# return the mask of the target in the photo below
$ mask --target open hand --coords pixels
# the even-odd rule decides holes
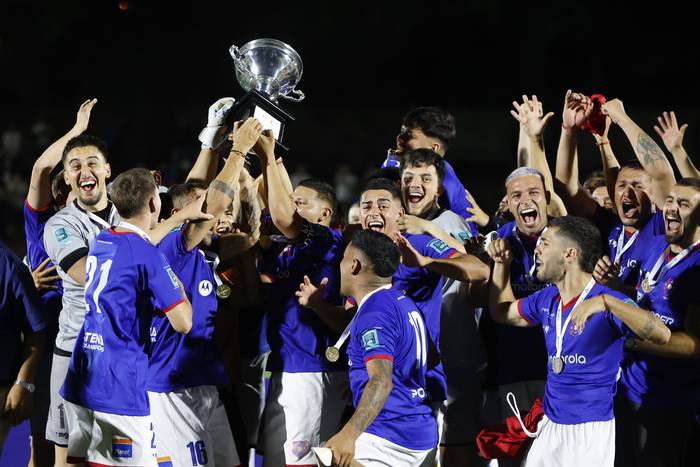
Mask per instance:
[[[575,93],[567,89],[562,116],[562,125],[565,130],[579,130],[590,117],[594,108],[592,102],[589,97],[579,93]]]
[[[308,276],[304,275],[303,281],[299,286],[299,290],[295,294],[297,297],[300,305],[312,309],[323,301],[324,292],[328,282],[328,278],[324,277],[317,287],[312,284]]]
[[[510,111],[511,115],[520,123],[521,127],[530,138],[541,136],[549,120],[555,115],[552,111],[543,116],[543,108],[536,95],[533,95],[531,100],[525,95],[523,95],[523,101],[520,105],[516,100],[512,103],[515,110]]]
[[[685,131],[687,130],[689,124],[684,124],[679,127],[674,111],[669,112],[663,112],[662,116],[657,117],[660,126],[654,126],[654,128],[657,133],[661,137],[664,144],[671,153],[682,148]]]
[[[408,267],[426,267],[429,263],[429,258],[422,255],[412,246],[404,236],[399,233],[395,233],[394,237],[394,241],[398,248],[401,254],[401,262]]]
[[[81,105],[77,113],[76,120],[74,127],[78,132],[82,133],[86,131],[88,127],[90,119],[91,111],[94,106],[97,102],[96,98],[85,100]]]

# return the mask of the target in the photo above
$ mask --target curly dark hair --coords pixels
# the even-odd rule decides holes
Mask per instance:
[[[370,264],[372,269],[377,276],[384,278],[388,278],[393,276],[398,268],[400,261],[400,254],[398,248],[392,240],[384,234],[370,230],[361,230],[354,235],[351,244],[357,249],[363,252]]]

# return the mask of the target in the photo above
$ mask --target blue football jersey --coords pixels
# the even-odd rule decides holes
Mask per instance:
[[[662,409],[695,410],[700,400],[700,358],[666,358],[640,352],[628,352],[624,362],[621,380],[621,390],[632,402]],[[637,253],[636,259],[640,266],[640,272],[637,301],[640,307],[654,312],[672,331],[684,329],[687,309],[691,305],[700,305],[700,250],[696,250],[669,270],[661,277],[657,278],[658,282],[651,292],[643,292],[641,283],[664,253],[668,245],[664,235],[657,235],[641,249]],[[665,256],[664,263],[668,262],[671,257]]]
[[[266,308],[267,312],[266,335],[271,352],[267,362],[269,371],[300,372],[317,372],[342,369],[341,364],[329,364],[324,357],[325,349],[334,344],[338,337],[336,333],[327,327],[313,310],[300,306],[295,294],[306,275],[310,278],[312,283],[317,284],[326,276],[328,281],[323,298],[329,303],[340,306],[343,302],[339,292],[340,286],[339,265],[344,253],[345,242],[341,233],[319,224],[306,223],[303,232],[283,249],[277,256],[274,268],[274,281],[267,296]]]
[[[70,402],[97,411],[121,415],[144,416],[150,413],[146,389],[150,340],[149,332],[153,314],[157,311],[164,314],[185,300],[176,277],[165,258],[158,250],[139,235],[131,232],[117,232],[111,228],[101,232],[92,243],[86,265],[85,301],[87,310],[84,323],[78,335],[61,395]]]
[[[445,176],[443,182],[444,190],[438,201],[441,207],[452,211],[464,218],[470,218],[472,215],[466,210],[472,207],[466,196],[466,189],[459,179],[454,169],[448,161],[443,158],[445,169]],[[477,226],[472,222],[467,222],[472,236],[476,237],[478,234]]]
[[[349,378],[355,407],[357,407],[368,380],[366,363],[374,359],[385,359],[393,361],[392,390],[382,409],[366,431],[409,449],[420,450],[431,449],[437,445],[437,426],[426,392],[426,378],[428,351],[428,338],[422,313],[412,300],[397,290],[390,288],[380,288],[366,296],[361,303],[350,329],[350,337],[347,351],[349,359]]]
[[[428,333],[439,353],[440,331],[440,323],[442,303],[442,289],[444,282],[443,276],[427,268],[421,267],[409,267],[401,263],[393,278],[393,288],[409,296],[417,305],[424,315]],[[424,256],[441,259],[449,258],[459,253],[440,240],[428,235],[421,234],[413,235],[407,233],[405,237],[418,252]],[[447,389],[444,371],[441,363],[428,371],[428,387],[431,398],[437,401],[446,399]]]
[[[166,316],[156,315],[153,319],[151,330],[151,351],[149,359],[148,391],[157,392],[170,392],[203,385],[227,385],[228,380],[222,359],[214,344],[214,320],[218,307],[216,292],[216,284],[212,270],[202,251],[198,247],[188,252],[185,239],[186,225],[169,233],[158,245],[158,249],[164,256],[181,282],[193,308],[192,328],[189,333],[183,334],[174,330]]]
[[[624,338],[632,333],[629,328],[610,312],[606,310],[592,316],[581,334],[574,333],[572,321],[565,329],[561,356],[564,361],[563,371],[557,374],[552,371],[550,360],[547,366],[548,373],[543,404],[545,414],[557,424],[575,424],[613,419],[613,400],[616,389],[616,382],[623,356]],[[517,302],[520,315],[532,325],[541,325],[548,354],[556,356],[556,315],[560,297],[557,286],[551,285]],[[628,303],[635,304],[630,298],[597,283],[588,294],[587,299],[603,294],[611,295]],[[579,296],[562,306],[562,326],[570,314]]]
[[[36,209],[32,207],[25,200],[23,213],[24,215],[24,223],[27,251],[27,255],[29,266],[32,271],[38,267],[42,262],[49,257],[45,249],[43,240],[45,223],[56,213],[52,208],[48,206],[42,209]],[[41,299],[49,313],[48,316],[51,320],[57,322],[62,305],[61,300],[62,292],[62,283],[59,279],[56,283],[59,289],[46,291],[41,294]],[[52,267],[54,263],[50,262],[46,265],[46,269]]]

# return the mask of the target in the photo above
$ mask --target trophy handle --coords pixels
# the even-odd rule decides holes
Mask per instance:
[[[305,99],[305,94],[301,91],[296,89],[292,89],[289,93],[291,95],[280,94],[277,96],[294,102],[300,102]],[[297,95],[293,95],[291,94],[296,94]]]
[[[229,50],[229,52],[232,58],[237,61],[241,59],[242,55],[238,47],[234,45],[232,45]]]

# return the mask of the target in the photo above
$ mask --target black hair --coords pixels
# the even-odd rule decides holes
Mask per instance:
[[[301,181],[296,185],[310,188],[316,192],[316,197],[322,201],[328,204],[334,214],[338,211],[338,205],[334,187],[328,183],[318,179],[309,178]]]
[[[207,190],[209,186],[202,180],[192,179],[183,183],[174,185],[170,187],[169,191],[172,208],[179,209],[177,210],[184,208],[191,201],[185,198],[192,197],[196,189]]]
[[[694,188],[698,191],[700,191],[700,179],[692,177],[686,177],[677,181],[677,186],[691,187]]]
[[[380,177],[374,177],[366,181],[361,191],[361,193],[371,190],[385,190],[389,192],[392,196],[395,199],[402,203],[402,197],[400,188],[399,184],[395,181],[386,178]]]
[[[641,171],[645,171],[644,167],[643,167],[639,161],[635,160],[627,162],[626,162],[621,165],[619,170],[618,172],[624,169],[629,169]]]
[[[354,236],[352,240],[352,245],[357,249],[361,251],[370,263],[373,271],[377,276],[384,278],[389,278],[393,276],[398,268],[400,261],[400,254],[398,248],[395,244],[389,237],[382,233],[369,230],[360,230]]]
[[[560,235],[576,244],[579,254],[579,265],[584,272],[592,273],[597,262],[602,255],[601,236],[597,227],[587,219],[581,217],[571,216],[562,216],[551,219],[548,226],[558,228],[556,235]]]
[[[456,131],[454,117],[447,112],[437,107],[420,107],[412,110],[404,116],[402,124],[408,129],[419,128],[427,136],[439,139],[444,147],[447,148],[452,143],[456,136]]]
[[[67,156],[73,149],[91,146],[96,147],[107,163],[108,159],[107,144],[102,140],[94,136],[86,134],[81,134],[69,140],[63,150],[62,157],[62,162],[65,164]]]
[[[403,176],[403,172],[408,168],[413,167],[434,166],[436,171],[439,183],[441,186],[443,184],[445,176],[445,163],[442,157],[431,149],[422,148],[407,151],[402,155],[401,176]]]

